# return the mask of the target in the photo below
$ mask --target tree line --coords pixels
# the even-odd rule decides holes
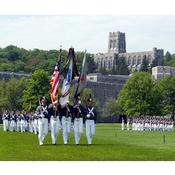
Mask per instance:
[[[24,78],[18,79],[13,78],[7,81],[8,80],[0,80],[0,109],[2,110],[6,109],[11,110],[27,110],[27,111],[31,110],[35,110],[39,104],[39,101],[40,97],[44,96],[47,98],[47,102],[51,104],[50,93],[51,87],[50,83],[51,75],[49,75],[47,71],[40,69],[41,70],[37,70],[33,73],[31,75],[29,79]],[[94,104],[97,110],[100,110],[100,105],[99,101],[95,98],[91,89],[85,88],[81,97],[83,106],[84,104],[85,106],[88,98],[89,98],[89,94],[92,94],[94,100]],[[73,106],[74,100],[73,95],[75,91],[75,86],[74,84],[71,88],[70,93],[70,102]],[[59,88],[58,98],[58,100],[61,94],[61,89],[60,90]],[[61,88],[61,81],[60,83],[60,88]]]
[[[59,50],[42,50],[38,49],[28,50],[12,45],[11,45],[4,48],[0,48],[0,71],[20,72],[31,73],[38,69],[42,69],[46,71],[50,74],[52,74],[57,59],[59,54]],[[88,72],[91,73],[95,71],[96,69],[96,65],[94,61],[94,55],[89,53],[86,54],[87,60]],[[76,57],[78,70],[82,69],[81,68],[84,53],[82,52],[77,51],[76,53]],[[62,69],[66,62],[67,53],[69,53],[65,50],[62,50],[62,54],[61,69]]]
[[[136,72],[130,77],[120,92],[118,97],[116,101],[121,112],[127,114],[127,115],[140,116],[142,115],[157,116],[171,115],[174,116],[175,110],[175,76],[168,76],[163,79],[159,81],[156,81],[149,73],[145,72]]]

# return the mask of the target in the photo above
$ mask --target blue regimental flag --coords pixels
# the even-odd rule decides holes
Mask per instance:
[[[68,71],[65,79],[64,79],[62,88],[60,102],[61,106],[65,106],[67,102],[68,104],[69,100],[69,97],[71,84],[72,80],[73,70],[73,59],[71,59],[70,62]]]

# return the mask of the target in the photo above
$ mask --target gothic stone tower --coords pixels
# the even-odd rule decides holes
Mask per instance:
[[[125,33],[119,32],[119,31],[117,32],[110,32],[109,34],[108,49],[108,53],[126,53],[126,46]]]

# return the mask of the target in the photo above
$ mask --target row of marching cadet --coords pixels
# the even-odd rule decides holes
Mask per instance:
[[[169,132],[173,131],[174,125],[174,121],[169,117],[164,118],[160,117],[135,117],[133,118],[128,118],[126,122],[124,118],[122,118],[121,127],[122,131],[123,130],[127,129],[125,130],[142,131],[169,131]]]
[[[40,103],[35,112],[28,112],[28,113],[24,111],[20,112],[20,111],[13,112],[4,111],[2,116],[3,122],[3,127],[4,131],[30,132],[38,135],[39,145],[43,145],[45,140],[46,134],[47,136],[49,129],[51,132],[52,145],[56,145],[57,140],[60,132],[62,129],[63,136],[63,140],[64,144],[68,144],[71,130],[75,131],[74,132],[75,144],[79,145],[80,141],[83,131],[83,124],[85,124],[86,134],[88,144],[92,144],[92,138],[95,133],[96,113],[95,107],[93,105],[93,101],[90,94],[90,96],[87,101],[85,106],[82,106],[80,96],[78,96],[73,106],[68,103],[65,104],[65,106],[61,106],[58,102],[54,104],[47,105],[47,100],[44,96],[40,99]]]
[[[38,132],[38,118],[36,113],[32,111],[33,112],[28,112],[28,113],[24,111],[11,111],[5,110],[7,111],[3,112],[2,118],[3,122],[3,130],[6,131],[27,132],[29,132],[37,134]]]

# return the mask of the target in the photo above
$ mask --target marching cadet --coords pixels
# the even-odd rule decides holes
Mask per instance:
[[[13,110],[10,115],[10,131],[16,131],[16,116]]]
[[[29,130],[32,134],[34,130],[33,129],[33,111],[31,111],[29,115],[29,124],[28,122]]]
[[[121,130],[124,130],[124,114],[120,114],[121,124]]]
[[[29,131],[29,121],[30,115],[31,114],[27,113],[25,115],[25,131]]]
[[[65,145],[68,144],[69,137],[71,130],[71,123],[73,115],[72,116],[73,110],[72,106],[68,103],[63,107],[62,106],[61,113],[61,120],[63,132],[63,140]]]
[[[128,116],[127,121],[127,129],[129,132],[130,128],[130,118]]]
[[[21,132],[25,132],[25,112],[23,110],[20,115],[21,128]]]
[[[135,130],[135,124],[136,126],[135,120],[133,117],[132,124],[132,130]]]
[[[33,115],[33,125],[34,133],[37,134],[38,132],[38,119],[36,111]]]
[[[84,114],[83,105],[82,107],[80,97],[79,95],[76,99],[75,106],[74,104],[73,111],[73,115],[74,129],[75,141],[76,145],[80,145],[79,144],[83,131],[83,120]]]
[[[16,131],[19,132],[21,127],[20,114],[20,112],[18,110],[16,113],[16,122],[17,128],[16,126]]]
[[[48,113],[49,111],[50,123],[51,132],[52,144],[55,145],[56,145],[56,143],[59,133],[61,123],[60,122],[60,112],[61,108],[59,103],[58,105],[58,101],[56,104],[50,104],[48,108],[49,108]]]
[[[95,133],[95,129],[96,117],[96,113],[95,108],[92,104],[93,100],[92,102],[91,94],[90,97],[87,101],[87,103],[85,111],[85,121],[86,129],[86,133],[88,144],[92,144],[92,138]]]
[[[40,100],[40,102],[39,107],[38,105],[36,112],[37,110],[38,120],[38,135],[39,143],[41,146],[42,144],[43,146],[44,140],[48,132],[48,107],[46,103],[46,98],[44,97],[43,96]]]
[[[4,131],[8,131],[9,129],[9,123],[10,117],[7,110],[3,113],[2,119],[3,121],[3,127]]]

